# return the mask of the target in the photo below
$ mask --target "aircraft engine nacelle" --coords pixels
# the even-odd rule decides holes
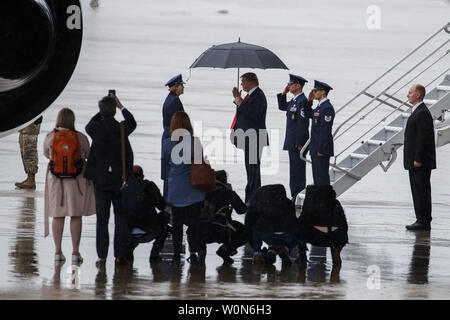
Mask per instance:
[[[0,0],[0,136],[4,136],[15,131],[14,129],[23,125],[38,117],[44,110],[52,104],[65,88],[76,66],[81,48],[83,27],[80,0]]]

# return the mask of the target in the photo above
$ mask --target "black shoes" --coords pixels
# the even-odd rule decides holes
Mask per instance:
[[[431,230],[431,226],[430,223],[421,223],[417,221],[413,224],[405,226],[407,230],[414,231],[429,231]]]
[[[221,257],[224,261],[223,264],[233,264],[234,262],[234,261],[229,255],[227,250],[222,246],[216,251],[216,254]]]

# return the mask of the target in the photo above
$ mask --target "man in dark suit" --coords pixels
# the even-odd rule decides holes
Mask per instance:
[[[409,230],[431,230],[431,215],[432,208],[431,197],[431,186],[430,184],[431,170],[436,168],[436,157],[433,119],[430,112],[423,101],[426,93],[425,88],[421,85],[417,84],[412,86],[408,93],[408,100],[413,106],[411,114],[406,124],[404,142],[404,168],[409,171],[409,177],[413,200],[416,219],[414,224],[405,226]]]
[[[267,108],[267,101],[263,92],[259,87],[259,82],[255,73],[246,73],[241,76],[241,83],[243,90],[248,93],[243,99],[240,92],[235,86],[232,91],[234,99],[237,109],[235,117],[231,127],[231,139],[233,143],[237,148],[244,149],[245,159],[245,164],[247,175],[247,184],[245,190],[245,202],[249,203],[258,189],[261,185],[261,181],[260,168],[262,149],[269,144],[265,121]]]
[[[184,108],[179,96],[184,93],[184,83],[182,79],[182,75],[178,74],[170,79],[165,85],[169,87],[169,93],[164,102],[162,111],[163,117],[163,129],[164,129],[161,141],[161,178],[163,181],[163,195],[167,200],[168,192],[168,181],[169,159],[165,157],[162,151],[162,141],[169,137],[170,124],[173,114],[179,111],[184,111]]]
[[[283,150],[287,150],[289,155],[290,175],[290,186],[292,201],[295,203],[297,196],[306,186],[306,164],[304,160],[300,159],[300,152],[309,138],[309,119],[306,115],[304,109],[307,102],[307,99],[303,92],[303,88],[307,80],[300,76],[290,74],[290,79],[288,84],[285,88],[283,92],[277,95],[279,109],[286,112],[286,131]],[[294,96],[288,103],[286,97],[289,91]]]
[[[126,247],[127,229],[126,217],[120,214],[120,189],[123,183],[122,171],[121,131],[119,122],[114,119],[116,108],[120,109],[125,120],[123,122],[125,138],[126,179],[131,176],[133,167],[133,152],[128,137],[136,128],[136,123],[132,114],[124,108],[116,96],[105,96],[99,103],[100,112],[95,115],[86,126],[86,131],[92,140],[92,144],[85,172],[85,177],[93,181],[95,194],[97,222],[96,227],[96,248],[99,259],[97,264],[105,264],[108,252],[109,240],[108,224],[110,215],[111,202],[114,208],[115,221],[114,244],[114,256],[119,264],[126,263],[128,252]]]

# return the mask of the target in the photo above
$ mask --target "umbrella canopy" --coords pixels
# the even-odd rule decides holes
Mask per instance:
[[[214,68],[238,68],[237,81],[237,87],[239,87],[239,69],[242,68],[277,69],[289,69],[273,52],[266,48],[251,44],[240,42],[240,37],[238,42],[212,46],[198,57],[190,67],[191,68],[205,67]]]
[[[287,67],[273,52],[266,48],[259,46],[238,41],[237,42],[213,46],[200,55],[190,67],[191,68],[203,67],[222,68],[248,68],[271,69],[288,69]]]

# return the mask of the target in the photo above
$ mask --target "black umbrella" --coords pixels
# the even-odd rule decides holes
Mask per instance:
[[[200,55],[190,67],[191,68],[205,67],[220,68],[238,68],[238,88],[239,86],[239,68],[246,68],[271,69],[288,69],[287,67],[273,52],[266,48],[251,44],[240,42],[240,38],[238,42],[236,42],[213,46]]]

